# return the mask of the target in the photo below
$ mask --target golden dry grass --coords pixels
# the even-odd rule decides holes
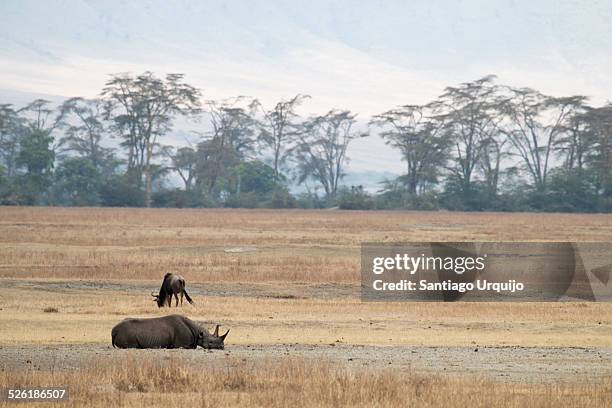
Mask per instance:
[[[285,407],[290,406],[326,407],[352,406],[375,407],[411,406],[428,407],[453,406],[487,407],[498,406],[514,407],[533,406],[546,407],[573,406],[607,407],[612,398],[612,379],[608,378],[597,384],[584,383],[545,385],[526,385],[506,383],[495,383],[479,379],[448,378],[387,370],[350,369],[325,361],[314,362],[297,359],[252,362],[227,358],[222,366],[194,367],[175,358],[159,361],[132,356],[122,360],[93,362],[88,368],[77,373],[62,371],[27,371],[16,373],[0,372],[0,388],[56,386],[61,384],[69,390],[70,400],[61,406],[78,407],[103,407],[114,406],[137,407],[160,406],[168,408],[190,406],[216,407],[235,406]],[[0,403],[10,407],[13,403]]]
[[[528,214],[421,212],[368,212],[277,210],[212,210],[0,207],[0,278],[140,279],[157,279],[169,270],[178,271],[197,282],[268,282],[272,281],[357,283],[359,279],[359,246],[361,242],[500,240],[569,241],[612,241],[612,215]],[[250,252],[238,253],[225,252],[234,248],[256,249]]]
[[[149,280],[151,289],[159,285],[159,278],[167,271],[180,272],[191,282],[237,282],[286,289],[298,295],[303,288],[298,282],[329,285],[321,288],[331,294],[325,299],[270,299],[238,296],[197,298],[197,308],[187,307],[180,311],[201,320],[220,322],[233,328],[232,341],[240,344],[293,342],[326,343],[339,339],[354,344],[469,345],[580,346],[612,346],[611,303],[536,304],[410,303],[361,303],[358,298],[334,295],[335,284],[353,285],[356,293],[359,276],[359,244],[364,241],[455,240],[548,240],[612,241],[612,217],[607,215],[518,214],[424,212],[366,212],[320,211],[121,209],[0,207],[0,278],[43,279],[39,288],[13,288],[5,291],[0,319],[0,344],[35,343],[107,343],[110,327],[124,316],[143,316],[167,313],[154,307],[147,292],[128,289],[116,292],[92,290],[69,291],[45,289],[44,283],[59,279],[134,281]],[[234,248],[257,249],[250,252],[225,252]],[[56,308],[60,313],[44,313],[44,308]]]
[[[179,309],[157,309],[151,300],[148,292],[77,290],[51,290],[42,284],[31,288],[10,288],[4,290],[0,315],[0,345],[37,344],[78,344],[89,343],[108,344],[111,327],[126,316],[152,317],[175,312],[183,313],[196,320],[219,323],[232,329],[230,344],[277,344],[281,343],[328,344],[338,340],[347,344],[449,346],[469,346],[476,344],[483,346],[539,346],[612,347],[612,316],[609,303],[426,303],[360,302],[359,298],[325,299],[277,299],[234,296],[196,298],[196,306],[187,305]],[[58,309],[58,313],[44,312],[46,308]]]
[[[0,278],[16,279],[24,284],[5,288],[0,305],[0,348],[26,344],[108,344],[111,327],[126,316],[155,316],[175,311],[156,309],[144,287],[156,287],[165,271],[180,272],[190,281],[210,285],[247,284],[271,293],[291,293],[299,296],[291,299],[261,298],[249,292],[231,296],[198,296],[196,307],[186,306],[179,312],[208,324],[219,323],[232,329],[229,344],[274,344],[281,343],[326,344],[338,341],[349,344],[449,346],[541,346],[612,347],[612,316],[610,303],[362,303],[357,297],[339,293],[338,287],[350,287],[355,294],[359,280],[359,243],[366,241],[462,241],[467,240],[612,241],[612,216],[602,215],[307,211],[88,209],[0,207]],[[0,387],[66,385],[73,396],[67,406],[281,406],[578,406],[605,407],[612,398],[612,380],[589,384],[573,378],[571,384],[495,383],[479,378],[438,377],[403,371],[357,368],[335,362],[278,358],[245,360],[228,359],[225,366],[191,367],[176,359],[155,361],[130,353],[128,361],[98,360],[76,371],[7,370],[0,372]],[[83,280],[121,283],[125,289],[97,289],[77,286]],[[300,297],[305,287],[327,291],[326,297]],[[73,288],[58,286],[59,279],[74,283]],[[238,247],[247,252],[227,252]]]

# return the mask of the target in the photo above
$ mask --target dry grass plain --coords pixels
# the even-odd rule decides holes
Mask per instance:
[[[193,282],[291,282],[357,283],[359,276],[359,243],[366,241],[493,241],[498,240],[521,241],[612,241],[612,215],[573,215],[428,212],[373,212],[248,210],[126,209],[22,208],[0,207],[0,278],[157,279],[168,270],[180,271]],[[235,248],[258,249],[253,252],[238,253],[224,252]]]
[[[376,367],[356,367],[333,361],[288,359],[284,356],[234,362],[227,368],[190,374],[193,369],[145,358],[116,366],[110,359],[83,363],[78,375],[73,372],[8,368],[10,364],[1,361],[0,388],[17,384],[63,383],[75,390],[73,404],[145,406],[152,400],[171,408],[190,401],[202,406],[243,404],[267,406],[305,405],[318,406],[355,405],[372,406],[374,397],[381,407],[414,403],[426,406],[454,404],[524,406],[528,398],[541,406],[576,405],[607,406],[612,397],[610,351],[612,347],[612,303],[362,303],[359,299],[359,243],[366,241],[482,241],[505,240],[560,241],[612,241],[612,215],[303,211],[88,209],[0,207],[0,279],[4,287],[0,303],[0,347],[8,349],[22,345],[108,345],[110,328],[125,316],[153,316],[170,312],[156,309],[149,295],[167,270],[184,274],[197,305],[183,307],[180,312],[211,325],[215,321],[232,329],[227,346],[290,344],[407,347],[472,347],[589,348],[606,351],[600,365],[608,368],[607,375],[592,378],[586,373],[565,378],[562,385],[545,384],[546,371],[529,376],[536,381],[520,382],[486,378],[469,378]],[[185,394],[163,386],[164,378]]]
[[[399,373],[391,370],[352,370],[340,365],[292,358],[280,360],[264,360],[253,363],[230,359],[224,366],[201,370],[195,369],[179,359],[163,361],[130,356],[126,359],[95,361],[77,375],[63,371],[0,373],[0,386],[7,388],[28,386],[35,387],[42,383],[68,385],[71,393],[70,400],[60,406],[91,407],[123,406],[128,407],[149,407],[153,406],[172,407],[197,406],[208,407],[233,406],[282,407],[404,407],[408,406],[433,407],[467,406],[480,407],[600,407],[609,406],[612,381],[595,385],[586,383],[567,385],[494,383],[480,379]],[[35,403],[37,407],[55,405]],[[4,406],[15,406],[13,401]]]

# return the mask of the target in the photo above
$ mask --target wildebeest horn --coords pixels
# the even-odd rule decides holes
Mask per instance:
[[[216,325],[216,327],[213,335],[217,337],[218,337],[219,331],[219,325]]]
[[[226,333],[219,338],[223,341],[224,341],[224,340],[228,334],[230,330],[228,329]]]
[[[151,292],[151,296],[155,298],[155,300],[157,300],[159,296],[154,293],[156,292]]]

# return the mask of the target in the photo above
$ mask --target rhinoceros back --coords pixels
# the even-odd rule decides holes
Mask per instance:
[[[126,319],[115,326],[112,330],[112,343],[114,347],[123,348],[195,348],[196,346],[198,333],[197,326],[190,320],[183,316],[177,315],[171,315],[157,318],[141,319]]]

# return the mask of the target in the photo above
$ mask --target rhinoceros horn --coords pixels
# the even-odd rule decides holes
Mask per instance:
[[[220,336],[220,338],[223,342],[224,340],[228,334],[230,330],[228,329],[226,333],[224,335]]]

